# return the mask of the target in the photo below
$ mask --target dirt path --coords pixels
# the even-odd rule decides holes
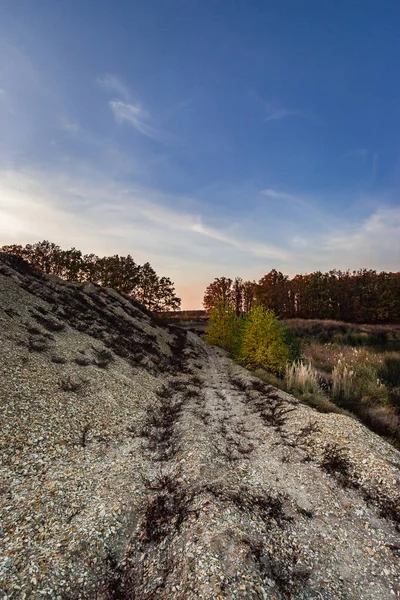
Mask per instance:
[[[149,427],[143,432],[149,456],[148,494],[143,518],[132,541],[114,597],[155,598],[249,598],[371,599],[399,597],[398,556],[394,550],[400,539],[393,523],[381,517],[379,508],[368,501],[360,488],[343,481],[340,486],[337,479],[343,476],[339,465],[335,476],[327,472],[313,452],[310,438],[317,433],[318,425],[313,412],[299,405],[295,399],[263,384],[226,358],[219,350],[205,347],[192,337],[197,357],[189,363],[193,375],[175,377],[159,392],[160,402],[149,416]],[[296,420],[296,435],[291,433]]]

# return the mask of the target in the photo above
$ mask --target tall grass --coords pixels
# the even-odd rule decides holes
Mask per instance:
[[[317,393],[319,390],[318,377],[317,372],[311,364],[310,362],[306,363],[299,361],[297,361],[290,364],[288,363],[286,367],[286,379],[287,389],[292,391],[295,390],[304,393]]]
[[[384,361],[378,372],[379,377],[387,384],[395,388],[400,387],[400,356],[392,354],[384,357]]]
[[[400,448],[400,352],[384,351],[376,346],[365,346],[362,342],[365,338],[365,332],[355,331],[343,332],[337,331],[342,324],[328,323],[325,335],[309,338],[303,349],[304,362],[294,362],[286,367],[286,384],[288,389],[299,396],[303,401],[319,410],[338,412],[348,412],[359,419],[373,431],[384,436]],[[398,335],[398,330],[373,331],[366,333],[388,338]],[[330,337],[332,341],[321,343],[318,339]],[[303,332],[310,333],[310,328],[303,327]],[[322,323],[318,323],[313,326],[319,329]],[[337,344],[338,339],[343,343]]]
[[[352,396],[354,389],[354,371],[343,362],[338,362],[338,364],[333,367],[332,376],[332,394],[335,400],[349,400]]]

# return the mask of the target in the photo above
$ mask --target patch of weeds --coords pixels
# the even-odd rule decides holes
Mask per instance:
[[[47,330],[53,332],[59,332],[65,329],[65,324],[58,320],[53,317],[44,316],[43,314],[39,314],[32,312],[32,316]]]
[[[269,385],[260,380],[252,380],[251,382],[251,386],[253,390],[259,392],[259,393],[268,395],[273,389],[272,386]]]
[[[282,494],[273,497],[269,492],[265,491],[252,490],[245,486],[240,486],[236,489],[224,489],[223,486],[217,486],[212,484],[204,486],[203,491],[210,493],[222,501],[231,502],[240,509],[251,513],[257,511],[262,521],[267,524],[273,518],[279,525],[294,519],[286,514],[283,507],[286,497]]]
[[[147,485],[148,489],[155,490],[156,494],[149,498],[145,510],[142,525],[142,531],[140,535],[141,540],[147,542],[157,542],[165,538],[173,531],[179,531],[181,526],[191,513],[198,514],[200,510],[191,510],[191,505],[195,496],[195,492],[187,493],[174,473],[160,471],[158,476],[154,480],[148,481]]]
[[[171,345],[172,356],[169,358],[168,365],[170,372],[175,373],[184,373],[188,371],[187,358],[184,353],[185,348],[187,343],[187,332],[175,326],[169,325],[168,328],[169,332],[174,335],[174,339]]]
[[[75,357],[74,361],[77,365],[86,367],[94,363],[87,357],[83,356],[80,356],[76,358]]]
[[[74,392],[76,393],[83,390],[83,388],[87,386],[87,381],[81,378],[77,378],[70,374],[67,374],[60,378],[59,384],[61,389],[66,392]]]
[[[49,344],[47,339],[42,336],[30,336],[28,340],[27,346],[29,351],[34,352],[44,352],[49,349]]]
[[[349,460],[345,451],[336,445],[328,444],[325,448],[321,463],[321,467],[332,476],[334,476],[343,487],[350,487],[357,488],[359,487],[358,483],[354,477],[352,469]]]
[[[297,507],[298,513],[308,519],[313,519],[314,517],[314,513],[311,511],[307,509],[305,509],[301,507]]]
[[[5,308],[1,309],[10,317],[13,318],[20,315],[19,314],[19,313],[12,308],[11,307],[9,308]]]
[[[43,335],[43,330],[37,327],[28,325],[27,327],[27,331],[32,335]]]
[[[100,368],[106,368],[114,359],[113,353],[106,349],[97,350],[99,349],[94,349],[96,354],[96,358],[94,362],[95,365]]]
[[[387,384],[395,388],[400,386],[400,356],[389,356],[391,355],[385,357],[383,366],[378,370],[378,374],[379,378]]]
[[[91,426],[89,423],[87,423],[83,426],[81,434],[81,445],[83,448],[86,447],[87,443],[87,436]]]
[[[231,377],[230,380],[232,385],[238,389],[242,392],[246,392],[248,390],[248,386],[247,385],[243,380],[237,377]]]
[[[260,415],[264,422],[271,426],[275,427],[279,429],[283,426],[286,421],[286,415],[291,412],[295,410],[294,408],[286,408],[280,405],[272,404],[262,411]]]
[[[66,359],[63,357],[58,355],[54,355],[51,357],[51,361],[56,364],[64,364],[66,363]]]
[[[198,398],[200,394],[200,392],[198,389],[188,388],[185,392],[185,396],[187,400],[194,398]]]
[[[164,386],[156,392],[160,401],[157,405],[150,408],[146,424],[142,427],[141,436],[148,439],[148,447],[156,453],[155,459],[160,461],[167,460],[177,452],[177,442],[174,435],[174,426],[182,411],[183,401],[182,397],[173,396],[175,391],[187,390],[185,384],[180,381],[172,381],[168,386]]]

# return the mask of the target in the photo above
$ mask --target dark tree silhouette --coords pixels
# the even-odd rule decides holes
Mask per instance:
[[[133,297],[149,309],[156,312],[174,310],[179,309],[181,300],[176,296],[173,282],[167,277],[159,277],[148,262],[142,266],[136,263],[130,255],[124,257],[119,255],[100,257],[94,254],[82,255],[81,251],[74,248],[63,250],[58,246],[45,240],[32,245],[28,244],[24,246],[18,245],[3,246],[0,251],[18,256],[25,260],[38,270],[46,274],[53,274],[68,281],[83,282],[91,282],[106,287],[110,287]]]

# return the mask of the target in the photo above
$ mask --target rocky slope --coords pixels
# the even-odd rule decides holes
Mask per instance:
[[[399,555],[400,549],[400,453],[354,420],[340,415],[320,414],[284,393],[264,384],[230,361],[223,352],[206,346],[196,335],[160,326],[133,301],[109,289],[67,283],[32,271],[25,263],[0,254],[0,397],[1,453],[0,598],[195,599],[199,598],[310,599],[400,599]]]

